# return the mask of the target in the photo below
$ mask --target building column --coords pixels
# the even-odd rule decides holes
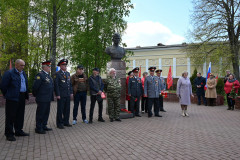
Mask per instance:
[[[190,58],[187,58],[187,71],[190,76],[191,74],[191,63]]]
[[[163,59],[159,58],[159,69],[162,69],[162,60]]]
[[[146,72],[148,72],[148,59],[146,59]]]
[[[133,60],[133,69],[134,69],[136,65],[135,64],[135,60]]]
[[[202,76],[205,77],[207,73],[206,68],[206,60],[203,65],[203,72]]]
[[[177,77],[176,76],[176,58],[173,58],[173,78]]]

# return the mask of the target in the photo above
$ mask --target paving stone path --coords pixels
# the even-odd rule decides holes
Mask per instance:
[[[227,111],[226,106],[210,107],[193,105],[189,107],[189,111],[190,117],[181,117],[180,107],[178,103],[163,103],[167,112],[162,114],[162,118],[155,117],[149,118],[144,114],[140,117],[129,119],[123,119],[122,122],[110,122],[104,108],[104,115],[105,123],[98,122],[97,119],[98,106],[95,107],[95,112],[93,124],[85,124],[79,121],[75,126],[61,130],[56,128],[55,122],[56,116],[56,102],[53,102],[51,108],[51,114],[49,118],[49,125],[53,130],[44,135],[34,134],[35,120],[36,104],[26,106],[24,130],[30,133],[30,137],[17,137],[17,142],[12,142],[6,141],[4,134],[5,109],[0,107],[0,159],[34,159],[49,160],[53,159],[60,160],[74,159],[81,160],[107,160],[132,160],[130,159],[142,160],[154,159],[165,160],[240,160],[240,111]],[[90,102],[88,98],[87,107],[87,116],[90,106]],[[73,104],[71,104],[71,123],[72,121],[72,112]],[[78,119],[81,119],[80,113]]]

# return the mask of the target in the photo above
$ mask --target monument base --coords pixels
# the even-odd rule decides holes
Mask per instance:
[[[120,112],[120,119],[124,119],[133,118],[133,114],[132,113]]]

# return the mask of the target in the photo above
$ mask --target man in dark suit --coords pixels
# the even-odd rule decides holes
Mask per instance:
[[[50,75],[49,75],[51,68],[51,62],[49,61],[45,61],[47,62],[42,62],[42,71],[37,74],[34,81],[32,91],[33,94],[36,98],[37,105],[36,116],[36,125],[35,132],[41,134],[45,134],[47,130],[48,131],[51,131],[52,129],[47,127],[47,123],[50,111],[50,105],[52,100],[53,102],[54,98],[53,94],[54,88],[53,81]]]
[[[25,66],[25,62],[21,59],[17,59],[15,62],[15,68],[6,71],[2,79],[1,88],[3,95],[6,99],[5,111],[6,115],[5,124],[5,135],[7,140],[10,141],[16,141],[16,139],[14,136],[14,129],[15,131],[15,136],[29,136],[29,134],[24,132],[23,130],[25,107],[25,99],[29,99],[28,88],[28,82],[27,77],[24,71],[23,70]]]
[[[128,87],[128,94],[130,97],[130,109],[133,114],[133,118],[134,116],[141,117],[139,113],[139,111],[140,97],[141,97],[143,93],[143,89],[142,85],[141,78],[138,77],[139,68],[137,67],[132,70],[134,74],[135,75],[131,78],[129,78]]]
[[[194,80],[194,84],[196,88],[196,92],[198,99],[198,105],[201,105],[201,96],[203,100],[203,104],[206,106],[207,104],[205,96],[204,86],[206,85],[206,80],[205,78],[201,76],[201,73],[197,73],[197,76]]]
[[[165,91],[166,89],[166,85],[165,81],[163,77],[161,77],[162,69],[159,69],[155,71],[157,75],[157,76],[161,83],[160,82],[161,86],[161,91]],[[163,103],[163,96],[161,95],[159,95],[159,105],[158,103],[159,107],[159,110],[163,112],[166,112],[166,110],[164,110]]]
[[[60,65],[60,70],[57,72],[56,73],[54,77],[54,86],[55,94],[57,98],[57,114],[56,123],[58,128],[60,129],[64,129],[64,126],[71,127],[72,125],[71,126],[69,122],[70,110],[70,99],[73,98],[73,93],[72,86],[70,78],[70,74],[71,73],[67,72],[67,68],[68,60],[64,59],[62,59],[58,64],[59,67]]]

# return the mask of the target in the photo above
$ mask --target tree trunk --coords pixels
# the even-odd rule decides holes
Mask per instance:
[[[238,57],[239,53],[239,47],[237,46],[233,46],[234,50],[232,63],[233,67],[233,72],[235,76],[235,78],[239,80],[239,55]]]
[[[52,33],[52,50],[51,61],[52,59],[51,68],[51,72],[52,76],[55,74],[56,70],[56,43],[57,39],[56,39],[57,23],[57,14],[56,1],[54,1],[53,4],[53,18]]]

